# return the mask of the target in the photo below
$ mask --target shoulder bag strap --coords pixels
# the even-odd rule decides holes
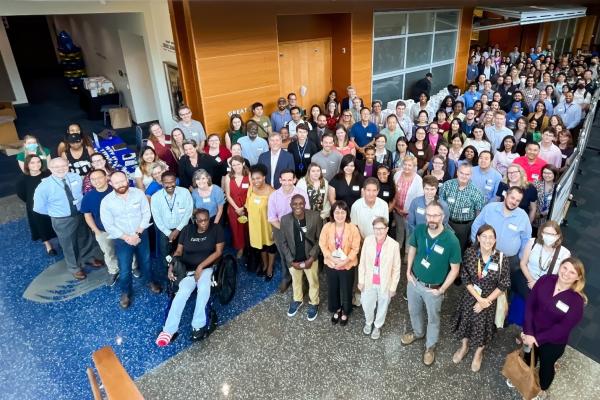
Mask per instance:
[[[556,249],[555,249],[551,262],[548,269],[546,273],[546,275],[552,275],[552,272],[556,263],[558,256],[560,252],[561,248],[560,247]]]

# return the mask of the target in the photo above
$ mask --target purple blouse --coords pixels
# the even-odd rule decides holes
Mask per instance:
[[[558,279],[557,275],[547,275],[540,278],[534,286],[527,300],[525,314],[524,329],[524,333],[535,337],[539,345],[547,343],[558,344],[567,344],[572,329],[579,323],[583,316],[584,300],[580,295],[571,289],[564,291],[553,296],[556,283]]]

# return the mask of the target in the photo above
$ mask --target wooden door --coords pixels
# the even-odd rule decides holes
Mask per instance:
[[[292,92],[296,93],[299,105],[306,109],[306,113],[309,114],[311,105],[317,104],[324,108],[323,102],[332,86],[331,57],[331,38],[313,40],[286,42],[279,42],[279,65],[280,95],[286,98],[288,93]],[[302,97],[302,87],[307,89]]]

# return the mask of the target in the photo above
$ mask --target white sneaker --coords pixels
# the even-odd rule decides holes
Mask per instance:
[[[511,379],[506,379],[506,383],[508,387],[513,388],[514,388],[514,386],[510,380]]]
[[[363,329],[363,333],[366,335],[370,335],[372,331],[372,325],[370,324],[365,324],[364,328]]]
[[[374,327],[372,332],[371,334],[371,338],[374,340],[376,340],[380,338],[380,328]]]

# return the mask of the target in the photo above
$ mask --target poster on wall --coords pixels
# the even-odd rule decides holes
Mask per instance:
[[[168,62],[164,62],[165,71],[166,75],[168,92],[173,119],[176,121],[180,120],[177,112],[179,108],[183,103],[183,97],[180,82],[178,69],[177,65]]]

